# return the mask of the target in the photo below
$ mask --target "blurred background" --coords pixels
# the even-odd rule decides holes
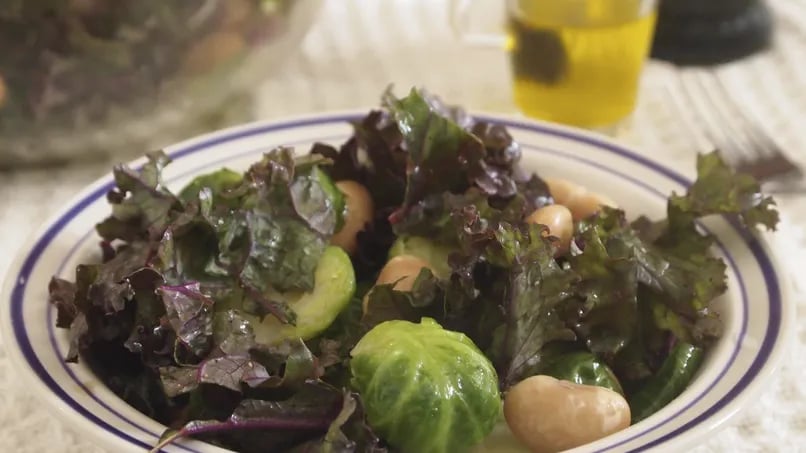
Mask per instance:
[[[769,187],[778,191],[794,262],[804,255],[806,214],[801,167],[806,164],[806,138],[801,129],[806,117],[806,0],[572,0],[137,0],[0,0],[0,232],[0,273],[32,229],[84,186],[108,171],[111,165],[194,135],[251,120],[267,120],[322,111],[365,109],[377,105],[382,92],[392,83],[400,94],[417,85],[469,109],[546,119],[589,128],[635,145],[640,151],[690,173],[694,153],[721,147],[731,161],[769,181]],[[697,451],[796,451],[806,444],[806,396],[795,360],[752,411],[736,421]],[[19,387],[0,347],[0,439],[14,451],[81,451],[97,451],[52,417]]]
[[[685,149],[708,146],[696,134],[718,142],[709,131],[689,130],[692,123],[704,123],[699,116],[724,107],[742,111],[786,150],[798,147],[795,126],[806,110],[806,77],[801,58],[806,48],[804,0],[662,0],[507,0],[338,0],[152,0],[115,2],[108,0],[3,0],[0,15],[0,168],[53,165],[89,158],[127,159],[193,135],[250,120],[329,110],[362,108],[376,105],[382,91],[392,83],[400,93],[416,85],[471,109],[520,114],[586,127],[628,138],[637,133],[636,143]],[[716,108],[700,108],[695,101],[716,82],[726,94]]]

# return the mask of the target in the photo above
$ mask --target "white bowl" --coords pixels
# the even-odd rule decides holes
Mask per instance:
[[[108,175],[85,189],[44,225],[23,248],[7,272],[0,318],[6,347],[34,392],[55,408],[58,414],[80,431],[95,437],[113,452],[141,452],[156,444],[165,427],[133,409],[111,392],[86,366],[67,364],[62,360],[67,350],[66,331],[55,328],[54,309],[48,305],[47,284],[52,275],[72,279],[75,266],[97,253],[97,238],[93,226],[110,211],[104,196],[114,183]],[[619,433],[575,450],[597,452],[644,450],[651,447],[660,451],[679,451],[716,429],[745,405],[776,368],[790,330],[793,306],[787,303],[785,283],[764,236],[755,237],[723,218],[712,218],[703,225],[718,237],[717,251],[728,263],[729,290],[718,302],[725,325],[724,336],[710,352],[696,378],[683,394],[651,417]],[[612,196],[630,215],[664,216],[666,196],[673,191],[683,192],[691,180],[641,153],[591,133],[543,123],[490,115],[478,118],[504,124],[524,148],[523,164],[528,170],[578,181],[591,189]],[[310,116],[277,122],[257,123],[213,133],[172,146],[167,150],[174,160],[163,175],[168,187],[177,190],[198,174],[222,167],[244,168],[263,152],[281,144],[295,146],[299,152],[306,152],[314,142],[341,143],[353,132],[347,122],[362,117],[362,112]],[[224,450],[198,441],[188,440],[165,448],[167,452],[211,452]],[[694,155],[690,166],[693,174]]]

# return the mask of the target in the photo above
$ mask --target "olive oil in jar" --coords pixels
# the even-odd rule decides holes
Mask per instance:
[[[519,9],[510,12],[507,45],[511,58],[514,77],[515,102],[526,115],[552,121],[585,127],[612,125],[629,114],[635,105],[640,74],[649,49],[656,19],[656,14],[653,3],[639,0],[587,0],[581,1],[521,0]]]

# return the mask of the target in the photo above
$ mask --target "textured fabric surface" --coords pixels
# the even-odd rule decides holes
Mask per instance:
[[[264,119],[303,113],[373,106],[388,83],[394,83],[400,93],[412,85],[424,86],[450,100],[474,110],[517,113],[511,100],[508,63],[501,50],[470,48],[456,41],[449,30],[446,1],[412,0],[330,0],[300,50],[277,78],[266,81],[257,94],[258,115]],[[806,388],[802,383],[802,372],[806,367],[806,284],[794,272],[806,262],[806,202],[803,195],[779,195],[784,222],[776,238],[779,258],[793,271],[794,291],[791,303],[796,305],[796,331],[782,368],[749,406],[717,433],[704,439],[695,452],[721,452],[806,451]],[[773,51],[716,69],[717,76],[728,86],[735,102],[762,124],[794,159],[806,163],[806,137],[801,129],[806,113],[806,0],[772,0],[778,22],[777,42]],[[110,161],[74,168],[21,171],[0,175],[0,273],[4,273],[15,251],[33,229],[79,189],[108,170]],[[681,72],[667,65],[654,62],[647,67],[636,114],[614,133],[655,157],[686,171],[702,141],[672,100]],[[100,452],[85,434],[77,433],[25,389],[0,344],[0,447],[13,452]]]

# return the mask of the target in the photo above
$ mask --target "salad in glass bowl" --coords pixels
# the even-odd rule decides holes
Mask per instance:
[[[280,65],[282,57],[296,49],[321,0],[3,0],[0,7],[0,166],[62,162],[80,157],[160,146],[187,135],[214,127],[247,106],[235,102]]]
[[[714,153],[698,156],[698,178],[685,194],[671,194],[665,219],[655,220],[623,211],[604,193],[592,193],[578,183],[526,172],[520,167],[521,149],[503,126],[479,121],[416,88],[402,99],[385,92],[382,108],[353,123],[354,134],[338,148],[318,142],[305,154],[284,146],[268,151],[244,172],[222,169],[198,177],[176,194],[162,185],[161,172],[170,159],[155,152],[141,168],[115,167],[115,187],[107,196],[113,213],[97,225],[102,259],[76,267],[74,280],[53,277],[49,288],[59,327],[69,329],[70,347],[66,361],[87,363],[109,388],[135,408],[169,427],[155,449],[189,436],[238,451],[454,452],[485,449],[491,436],[532,452],[559,451],[592,442],[636,424],[673,401],[694,379],[704,356],[721,334],[722,324],[712,302],[726,290],[726,264],[711,252],[714,238],[697,227],[698,220],[709,215],[732,215],[748,229],[775,227],[779,216],[752,177],[735,173]]]

